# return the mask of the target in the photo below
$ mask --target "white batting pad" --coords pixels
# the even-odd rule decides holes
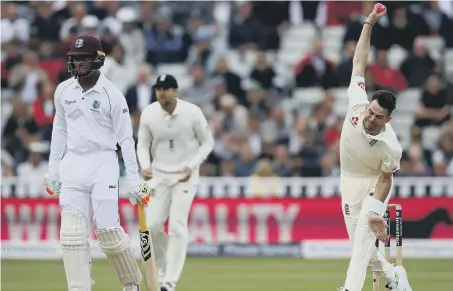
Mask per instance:
[[[118,278],[123,286],[130,284],[141,284],[142,276],[138,266],[127,234],[121,228],[108,228],[110,229],[96,230],[99,246],[107,257],[111,265],[115,269]]]
[[[90,262],[90,258],[88,240],[88,232],[86,219],[82,215],[77,212],[65,209],[63,209],[61,216],[60,241],[62,248],[62,252],[65,271],[69,291],[91,291]]]

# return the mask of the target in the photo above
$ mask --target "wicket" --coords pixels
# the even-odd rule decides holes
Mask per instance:
[[[390,246],[391,222],[390,210],[394,207],[396,215],[395,222],[395,230],[396,252],[396,265],[401,266],[403,258],[402,257],[402,242],[403,238],[402,225],[402,206],[399,204],[388,204],[384,217],[384,219],[387,225],[387,232],[389,239],[385,244],[384,254],[387,261],[391,262]],[[373,291],[380,291],[379,282],[379,278],[376,273],[373,272]],[[379,250],[379,240],[376,240],[375,244],[377,249]]]

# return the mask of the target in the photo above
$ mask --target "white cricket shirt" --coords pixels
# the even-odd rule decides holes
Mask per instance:
[[[402,154],[402,149],[397,139],[395,132],[388,122],[383,129],[378,135],[374,136],[367,134],[363,126],[363,118],[366,107],[369,103],[366,93],[364,79],[363,77],[353,77],[348,89],[349,105],[345,120],[343,126],[340,142],[340,158],[342,174],[350,174],[354,176],[379,176],[382,171],[389,173],[397,171],[400,167],[400,161]]]
[[[54,97],[56,112],[53,127],[49,165],[51,170],[55,171],[66,150],[80,154],[104,151],[115,151],[117,142],[121,147],[127,174],[127,179],[138,183],[139,179],[137,162],[131,121],[127,104],[124,96],[111,81],[101,74],[95,86],[84,93],[78,81],[72,78],[63,82],[57,87]]]
[[[187,166],[192,169],[192,176],[198,176],[199,165],[205,160],[214,147],[214,140],[206,118],[199,107],[189,102],[177,98],[177,103],[174,111],[170,114],[163,110],[159,102],[155,102],[146,107],[142,112],[139,126],[137,151],[138,159],[142,169],[149,168],[165,173],[180,173]],[[151,155],[153,160],[151,164]]]

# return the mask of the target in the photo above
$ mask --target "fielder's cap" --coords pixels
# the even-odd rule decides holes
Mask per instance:
[[[166,74],[162,74],[157,78],[156,83],[154,87],[157,89],[176,89],[178,88],[178,84],[176,80],[172,75]]]
[[[77,37],[73,43],[72,44],[70,50],[67,55],[70,56],[84,55],[88,55],[97,54],[98,51],[103,52],[102,44],[101,43],[96,37],[89,35],[84,35]]]

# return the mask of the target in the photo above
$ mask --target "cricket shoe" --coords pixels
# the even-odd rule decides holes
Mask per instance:
[[[123,289],[123,291],[140,291],[140,285],[138,284],[130,284],[126,285]]]
[[[163,283],[165,284],[161,285],[160,290],[163,291],[173,291],[177,290],[175,288],[175,284],[174,284],[167,282],[168,283]]]
[[[410,286],[409,281],[408,283],[407,273],[403,266],[397,266],[394,268],[396,277],[396,282],[393,282],[385,285],[389,290],[402,291],[412,291],[412,289]]]

